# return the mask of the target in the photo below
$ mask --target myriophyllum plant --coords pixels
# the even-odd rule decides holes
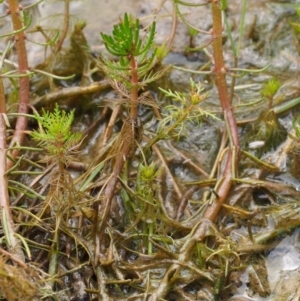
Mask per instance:
[[[115,25],[111,35],[100,33],[107,51],[119,59],[116,61],[101,59],[98,66],[104,71],[110,80],[112,86],[121,96],[129,107],[129,117],[124,123],[123,127],[120,134],[120,139],[116,140],[116,144],[114,148],[118,151],[114,159],[111,176],[108,180],[101,196],[102,200],[98,210],[101,221],[94,221],[97,226],[96,233],[96,241],[103,243],[102,235],[110,211],[111,203],[119,177],[122,171],[124,164],[128,157],[134,153],[136,145],[142,137],[142,125],[138,115],[138,105],[141,103],[151,105],[153,104],[145,101],[146,97],[143,94],[139,95],[139,90],[144,88],[149,83],[159,78],[167,68],[154,72],[153,69],[156,62],[156,49],[153,48],[156,24],[154,22],[150,25],[146,34],[142,38],[140,30],[140,24],[138,19],[135,20],[125,12],[123,20],[117,25]]]
[[[140,24],[138,19],[134,20],[125,13],[123,21],[119,24],[114,26],[112,35],[101,33],[101,36],[108,51],[119,58],[119,62],[115,62],[108,60],[104,60],[102,68],[112,81],[113,87],[120,91],[121,89],[123,95],[126,95],[124,88],[128,91],[128,100],[130,107],[130,118],[138,118],[138,108],[139,100],[138,93],[139,89],[158,78],[161,73],[153,74],[148,72],[154,67],[156,50],[153,50],[152,54],[149,54],[153,45],[156,25],[154,21],[149,28],[148,34],[143,38],[140,37]],[[121,88],[120,83],[126,86]]]
[[[48,160],[54,160],[57,162],[60,172],[63,172],[65,167],[72,159],[72,154],[76,149],[82,137],[81,133],[71,133],[71,126],[74,119],[74,111],[72,111],[68,114],[64,111],[60,110],[58,105],[56,104],[54,112],[50,112],[43,110],[42,116],[35,114],[35,116],[38,121],[40,125],[39,131],[33,131],[31,134],[34,140],[38,141],[40,146],[44,148],[47,152]]]
[[[268,100],[268,109],[270,110],[272,107],[274,100],[275,95],[279,89],[280,87],[280,83],[278,79],[276,78],[272,78],[263,84],[263,87],[261,91],[261,95]]]
[[[61,223],[68,220],[69,213],[72,206],[76,205],[75,198],[76,193],[71,176],[66,171],[66,167],[72,159],[72,156],[77,149],[80,143],[82,137],[81,133],[72,133],[71,126],[74,119],[74,110],[69,113],[60,110],[57,103],[53,112],[43,110],[42,116],[35,114],[35,116],[39,123],[40,127],[38,131],[33,131],[31,134],[34,140],[38,141],[39,145],[46,150],[47,155],[46,160],[57,164],[58,168],[52,174],[50,184],[50,189],[46,200],[50,207],[55,217],[55,228],[53,232],[52,246],[51,247],[50,252],[49,275],[54,276],[57,272],[59,249],[59,236]],[[53,286],[55,282],[51,281],[51,285]]]

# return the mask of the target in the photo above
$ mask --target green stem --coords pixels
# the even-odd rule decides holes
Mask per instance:
[[[153,253],[153,245],[151,239],[154,233],[154,221],[152,221],[148,226],[148,233],[147,237],[148,241],[148,255],[152,255]],[[152,217],[153,219],[153,216]]]
[[[59,252],[59,245],[58,247],[59,242],[59,238],[58,229],[56,229],[54,235],[52,245],[50,251],[49,258],[50,256],[48,272],[51,277],[51,279],[49,282],[50,285],[53,289],[55,282],[53,278],[57,273],[58,264]],[[61,222],[57,220],[56,223],[57,223]]]
[[[178,124],[180,124],[185,121],[189,113],[192,109],[190,106],[188,109],[183,112],[183,113],[176,122],[175,122],[169,127],[165,129],[162,133],[157,135],[149,141],[143,149],[143,152],[147,152],[145,151],[150,148],[157,142],[163,139],[171,133],[172,133],[172,131],[178,127]]]

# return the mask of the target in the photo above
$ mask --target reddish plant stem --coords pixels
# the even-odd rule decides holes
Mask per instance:
[[[70,0],[64,0],[65,3],[64,8],[64,23],[63,27],[62,34],[59,39],[56,45],[55,53],[59,52],[61,49],[64,41],[67,35],[69,29],[70,21]]]
[[[116,155],[116,160],[114,164],[112,173],[110,177],[103,193],[103,198],[99,212],[101,213],[102,220],[99,226],[98,231],[98,232],[102,232],[110,211],[111,203],[111,201],[114,195],[116,187],[117,184],[125,162],[127,157],[128,157],[131,152],[132,148],[132,144],[125,141],[122,144],[120,152]],[[121,135],[124,136],[129,134],[134,135],[133,131],[128,131],[128,133],[123,133],[125,132],[121,131]],[[133,139],[133,135],[131,138]]]
[[[19,71],[20,74],[26,74],[29,68],[28,67],[27,52],[25,42],[26,37],[23,31],[22,32],[15,34],[14,38],[18,61]],[[26,114],[28,112],[29,94],[29,76],[25,76],[19,78],[19,100],[18,113],[22,114]],[[24,131],[26,130],[27,126],[27,117],[22,116],[18,116],[15,128],[15,131],[10,144],[10,147],[17,145],[22,145],[24,140],[25,135]],[[18,0],[9,0],[8,3],[12,21],[14,31],[22,29],[23,25]],[[15,149],[10,151],[8,155],[15,159],[18,156],[19,150]],[[8,169],[12,167],[14,163],[10,160],[8,160],[7,167]]]
[[[213,48],[213,54],[215,67],[214,72],[216,84],[218,91],[220,102],[225,118],[228,123],[230,132],[229,136],[231,136],[233,141],[233,146],[237,148],[239,147],[239,140],[236,122],[231,106],[231,103],[227,87],[226,76],[226,69],[223,56],[222,33],[223,30],[222,25],[222,18],[220,6],[215,3],[212,3],[213,30],[214,39],[212,44]]]
[[[133,145],[132,143],[128,143],[127,139],[124,139],[120,146],[120,151],[117,153],[112,172],[111,176],[109,178],[102,195],[102,199],[101,203],[96,204],[97,212],[95,223],[96,228],[95,235],[95,253],[94,264],[96,267],[99,263],[100,257],[104,254],[106,250],[105,246],[104,231],[107,225],[107,221],[110,213],[112,200],[115,193],[118,181],[126,160],[132,150]],[[120,134],[121,138],[125,136],[130,139],[134,139],[134,132],[127,128],[127,130],[125,124],[124,125]],[[99,222],[99,215],[101,216],[101,220]]]
[[[228,91],[226,79],[226,69],[223,55],[222,34],[223,30],[222,25],[222,17],[219,3],[212,2],[213,33],[214,39],[212,44],[213,48],[213,54],[215,66],[214,71],[215,80],[218,91],[221,106],[224,113],[224,117],[231,143],[226,160],[225,168],[221,176],[216,190],[218,197],[210,207],[209,205],[203,216],[213,222],[217,216],[220,209],[230,190],[232,182],[231,180],[236,170],[239,158],[239,139],[235,117],[232,110],[230,98]],[[234,151],[236,155],[232,155]]]
[[[103,193],[101,205],[98,205],[98,211],[101,215],[102,218],[100,224],[96,220],[97,229],[96,234],[99,238],[100,250],[103,251],[102,245],[104,244],[103,235],[106,224],[110,211],[112,199],[114,195],[118,180],[123,168],[125,162],[131,153],[133,149],[135,137],[134,127],[132,127],[132,121],[138,117],[138,80],[137,67],[135,57],[131,55],[130,63],[131,69],[131,96],[129,106],[130,104],[130,118],[131,122],[127,123],[125,122],[120,134],[121,139],[117,139],[118,154],[117,152],[115,163],[114,161],[113,171],[107,183]],[[97,266],[98,258],[98,253],[96,250],[95,255],[95,263]]]
[[[117,146],[119,150],[115,161],[112,174],[110,177],[103,193],[103,199],[100,207],[99,212],[101,212],[102,220],[98,227],[97,231],[98,235],[102,233],[111,208],[111,201],[115,192],[116,186],[118,182],[118,179],[122,171],[125,162],[128,157],[132,151],[133,143],[131,143],[135,138],[135,134],[133,129],[130,123],[125,123],[122,129],[120,134],[122,138],[117,140],[118,145]],[[130,110],[130,119],[132,120],[138,117],[138,80],[137,67],[135,57],[131,55],[130,63],[131,69],[131,87]]]
[[[138,82],[137,65],[135,59],[135,58],[132,54],[131,56],[130,64],[131,68],[131,90],[130,109],[130,118],[132,118],[133,119],[138,117]]]
[[[225,167],[219,179],[215,189],[218,196],[214,202],[208,207],[204,213],[203,217],[195,226],[191,232],[190,236],[180,250],[178,260],[185,263],[190,257],[196,242],[201,240],[206,236],[208,228],[210,227],[209,223],[215,220],[224,202],[225,202],[232,185],[232,178],[237,166],[239,158],[239,138],[235,118],[231,107],[229,94],[228,93],[226,79],[226,70],[224,62],[222,40],[222,19],[219,0],[218,2],[212,1],[213,32],[214,38],[212,45],[213,45],[214,59],[215,66],[214,70],[215,80],[222,109],[224,113],[224,118],[227,125],[228,134],[231,144],[228,150]],[[174,263],[170,266],[160,284],[150,298],[150,301],[157,301],[163,299],[167,294],[171,287],[172,283],[176,278],[181,269],[179,264]]]

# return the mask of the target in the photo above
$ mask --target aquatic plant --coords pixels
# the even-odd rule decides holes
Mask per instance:
[[[283,99],[278,80],[271,78],[258,89],[259,81],[249,85],[242,76],[261,72],[266,68],[246,70],[238,68],[242,45],[246,0],[242,2],[238,30],[227,20],[226,1],[198,1],[211,10],[206,17],[212,17],[212,30],[197,29],[187,22],[187,11],[194,13],[192,9],[181,12],[182,5],[193,8],[199,4],[178,0],[160,3],[168,8],[161,16],[156,9],[150,16],[139,20],[126,13],[114,27],[111,34],[101,33],[106,52],[93,54],[84,35],[85,22],[79,21],[72,25],[67,8],[58,36],[42,26],[35,29],[45,37],[50,56],[39,66],[21,74],[11,70],[6,76],[13,76],[13,95],[17,95],[19,75],[30,75],[33,86],[30,95],[33,115],[6,112],[6,97],[12,94],[0,85],[0,137],[10,137],[8,126],[14,127],[15,118],[30,118],[25,147],[17,143],[10,148],[6,147],[6,139],[1,140],[1,161],[5,168],[1,171],[0,196],[8,211],[2,209],[1,222],[0,294],[8,298],[70,300],[76,298],[106,300],[132,299],[169,300],[182,299],[229,300],[236,289],[246,266],[259,278],[257,254],[273,248],[275,238],[300,226],[298,195],[294,188],[283,183],[273,182],[265,176],[280,170],[272,158],[262,161],[255,157],[256,150],[246,151],[249,139],[240,147],[239,140],[250,127],[255,128],[253,139],[266,144],[265,154],[278,145],[278,132],[267,129],[277,129],[278,114],[289,108],[276,105]],[[186,87],[169,85],[177,71],[168,76],[169,67],[164,67],[162,59],[170,49],[179,19],[188,27],[186,43],[181,52],[205,50],[207,61],[199,64],[205,71],[195,71]],[[161,18],[171,18],[170,35],[159,47],[155,45],[155,32]],[[54,81],[44,77],[53,72],[60,75],[73,73],[77,75],[70,84],[56,76]],[[289,141],[299,145],[299,119],[295,118]],[[254,87],[257,99],[246,102],[244,90]],[[36,289],[32,286],[32,280],[42,279],[49,289],[42,292],[40,280]],[[270,293],[269,285],[263,285],[259,295],[264,296]],[[167,75],[151,88],[150,94],[147,85],[162,76]],[[204,33],[208,36],[198,48],[198,37]],[[12,44],[4,50],[3,58],[13,51]],[[21,13],[24,28],[30,17]],[[74,121],[74,127],[85,134],[73,133],[70,126]],[[244,231],[231,235],[240,225]],[[12,157],[15,150],[24,156]],[[290,149],[298,155],[299,148]],[[228,58],[228,67],[224,63],[224,57]],[[228,39],[223,38],[225,27]],[[70,43],[63,43],[66,38],[70,38]],[[65,9],[71,1],[65,0]],[[254,111],[249,118],[248,109]],[[55,35],[57,40],[50,44]],[[80,156],[79,147],[84,149]],[[274,218],[271,225],[266,223]]]
[[[39,131],[31,131],[31,135],[46,152],[46,156],[43,160],[49,164],[53,163],[59,168],[52,173],[50,181],[50,189],[45,201],[47,205],[45,205],[44,212],[49,204],[52,214],[56,217],[55,226],[50,253],[49,273],[50,277],[54,277],[57,273],[61,222],[64,220],[67,221],[72,207],[78,205],[75,201],[76,190],[71,177],[65,169],[73,159],[73,156],[79,145],[82,137],[81,133],[71,133],[71,127],[74,117],[74,110],[68,114],[64,111],[60,110],[57,103],[53,112],[48,112],[44,110],[41,116],[36,113],[35,117],[39,123]],[[51,281],[53,286],[55,281]]]
[[[212,198],[210,205],[203,214],[202,218],[208,219],[212,222],[216,219],[217,215],[226,199],[232,185],[232,178],[236,178],[238,164],[240,159],[239,138],[236,122],[231,103],[230,95],[227,88],[226,75],[227,77],[227,67],[225,66],[223,50],[223,35],[222,12],[226,7],[226,0],[222,1],[212,1],[209,5],[211,6],[212,28],[209,33],[211,36],[210,44],[212,45],[213,52],[212,56],[214,64],[211,72],[215,82],[218,93],[220,103],[224,116],[224,120],[226,127],[226,133],[229,138],[229,147],[227,151],[227,156],[224,163],[225,168],[219,176],[214,189],[214,193],[215,197]],[[206,226],[201,221],[194,226],[193,234],[184,245],[180,251],[180,261],[186,261],[197,241],[204,239],[206,232]],[[157,300],[164,297],[170,285],[169,279],[180,272],[180,266],[173,264],[168,269],[160,285],[150,299]],[[189,6],[198,5],[179,1],[175,1],[176,6],[182,5]],[[178,7],[177,11],[180,11]]]
[[[0,203],[2,219],[2,224],[3,228],[7,229],[6,234],[6,242],[8,247],[15,252],[18,257],[24,260],[24,256],[20,246],[20,242],[15,235],[15,228],[10,207],[8,191],[7,173],[8,169],[12,167],[20,149],[14,147],[22,144],[25,136],[24,132],[27,127],[27,117],[22,115],[28,113],[29,93],[29,69],[27,59],[27,53],[25,43],[25,36],[24,31],[31,24],[31,19],[27,16],[26,11],[20,12],[18,0],[10,0],[8,3],[8,13],[10,14],[13,27],[13,32],[5,34],[7,36],[14,37],[18,61],[19,92],[19,104],[18,111],[21,115],[17,119],[15,130],[10,143],[10,150],[7,149],[6,138],[7,119],[6,114],[6,100],[4,87],[2,77],[6,77],[3,73],[0,82],[0,111],[1,115],[0,122],[0,129],[1,127],[0,138],[1,142],[0,146],[1,152],[0,159],[1,165],[0,184],[1,188],[0,191],[1,199]],[[13,45],[8,42],[3,58]],[[3,61],[1,61],[1,66],[2,68]],[[10,159],[7,159],[6,153]]]
[[[268,109],[270,110],[272,107],[274,99],[275,94],[276,94],[280,87],[280,81],[276,78],[272,78],[263,84],[263,87],[261,91],[261,95],[267,99],[269,103],[268,104]]]
[[[1,211],[1,224],[3,232],[1,239],[1,245],[6,246],[6,250],[0,248],[1,254],[6,259],[1,258],[1,272],[3,276],[0,282],[0,294],[9,300],[16,299],[32,300],[37,292],[39,284],[36,282],[34,287],[32,280],[39,278],[38,273],[36,274],[25,263],[26,257],[31,259],[31,250],[25,238],[19,232],[20,225],[16,226],[16,215],[14,210],[23,210],[18,206],[12,210],[12,199],[16,196],[16,192],[31,197],[34,195],[43,200],[43,197],[25,185],[15,180],[13,174],[21,174],[25,175],[28,171],[21,171],[20,166],[23,158],[20,154],[22,150],[27,150],[32,151],[36,148],[24,147],[23,144],[26,139],[28,119],[33,116],[28,114],[30,107],[29,101],[30,97],[30,78],[38,72],[43,73],[43,71],[31,68],[29,68],[28,63],[26,42],[28,38],[26,32],[32,24],[33,19],[32,15],[28,13],[28,10],[41,1],[26,7],[22,7],[17,0],[10,0],[5,3],[0,5],[6,5],[5,15],[0,16],[3,18],[7,16],[11,19],[12,30],[2,34],[0,38],[6,38],[5,44],[5,48],[1,53],[0,106],[0,112],[1,116],[0,121],[0,160],[1,164],[0,179],[0,191],[1,199],[0,203]],[[4,89],[8,88],[3,83],[5,79],[9,79],[12,84],[12,93]],[[52,45],[56,42],[58,35],[55,35],[53,39],[48,39],[44,46]],[[18,268],[11,267],[7,264],[7,260],[15,262]],[[14,54],[16,61],[8,59],[11,54]],[[12,107],[9,101],[13,94],[14,103]],[[25,210],[22,214],[30,217],[30,212]],[[44,72],[44,75],[52,76],[50,73]],[[10,112],[16,107],[15,113]],[[59,80],[63,77],[55,77]],[[29,163],[38,166],[33,162]],[[10,118],[14,118],[12,123]],[[41,138],[47,138],[47,135]],[[17,270],[21,268],[22,272]]]
[[[168,90],[160,89],[166,97],[172,98],[173,104],[165,106],[164,109],[163,117],[160,121],[158,128],[157,133],[154,138],[150,140],[144,148],[145,151],[157,142],[161,140],[177,137],[178,140],[182,134],[187,123],[192,124],[196,127],[200,127],[203,117],[209,117],[213,119],[218,120],[218,118],[213,114],[201,108],[200,104],[206,99],[208,93],[203,91],[204,90],[200,83],[196,84],[191,77],[190,80],[190,91],[186,93]]]
[[[31,136],[39,143],[37,144],[46,150],[48,156],[47,161],[48,162],[55,160],[59,168],[59,172],[64,172],[65,167],[73,160],[72,156],[76,151],[76,147],[77,149],[82,136],[80,133],[71,133],[71,126],[74,119],[74,110],[68,114],[64,111],[60,111],[58,104],[56,104],[53,112],[42,110],[42,115],[36,114],[34,115],[38,122],[40,126],[39,131],[32,131]]]
[[[140,36],[140,27],[139,20],[132,17],[125,13],[123,20],[119,24],[114,26],[112,35],[101,33],[106,49],[113,55],[119,57],[117,62],[110,60],[101,59],[98,66],[107,74],[114,89],[125,99],[124,103],[129,107],[129,116],[124,123],[120,133],[120,138],[116,143],[117,155],[113,167],[112,175],[108,181],[102,195],[102,201],[99,210],[101,213],[101,221],[96,221],[97,227],[97,235],[101,235],[104,230],[110,210],[112,198],[120,175],[127,158],[131,156],[135,151],[137,143],[140,143],[143,131],[141,122],[138,116],[138,107],[140,103],[148,105],[153,105],[150,100],[145,99],[144,94],[139,95],[138,92],[148,84],[156,80],[163,75],[165,69],[153,73],[156,56],[156,49],[152,49],[155,35],[155,21],[150,25],[148,32],[142,39]]]

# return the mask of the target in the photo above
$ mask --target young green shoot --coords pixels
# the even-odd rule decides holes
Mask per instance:
[[[42,116],[35,114],[35,117],[39,123],[40,127],[38,131],[33,131],[31,134],[34,140],[38,141],[38,144],[47,151],[49,161],[52,159],[56,160],[59,165],[59,168],[63,170],[65,165],[68,165],[72,159],[72,155],[75,151],[80,142],[82,137],[81,133],[71,133],[71,126],[74,119],[74,110],[69,113],[60,110],[58,105],[56,105],[53,112],[45,111],[43,108],[43,112]]]
[[[111,35],[100,33],[107,51],[118,58],[117,62],[109,60],[102,60],[102,64],[98,66],[108,75],[111,80],[113,87],[118,90],[123,96],[125,95],[128,100],[130,108],[130,118],[137,118],[137,111],[139,100],[138,91],[150,83],[154,81],[163,75],[163,71],[151,72],[156,62],[156,48],[152,49],[154,42],[156,24],[154,21],[149,27],[148,33],[142,38],[140,35],[140,24],[138,19],[134,20],[134,18],[125,13],[124,17],[120,24],[115,25]]]
[[[155,193],[157,187],[156,186],[155,181],[158,176],[157,168],[154,162],[150,164],[140,164],[139,166],[137,180],[137,185],[136,189],[137,191],[137,195],[141,198],[136,198],[139,206],[139,212],[142,212],[142,221],[144,240],[148,255],[151,255],[153,252],[153,246],[151,241],[151,237],[154,233],[155,228],[157,225],[158,212],[159,208]],[[143,199],[148,200],[144,203]]]
[[[179,138],[188,122],[192,123],[196,126],[200,126],[202,121],[202,117],[210,117],[214,119],[218,119],[215,115],[207,111],[203,110],[199,105],[206,99],[207,95],[200,83],[196,84],[191,78],[190,83],[191,90],[187,93],[168,90],[160,89],[167,97],[171,97],[174,103],[165,107],[165,110],[167,113],[160,123],[158,131],[158,135],[159,139],[163,139],[169,136],[176,136]]]
[[[280,87],[280,81],[276,78],[272,78],[267,81],[267,82],[263,84],[263,87],[261,91],[261,95],[266,98],[269,102],[268,107],[268,109],[271,109],[273,104],[275,94],[276,94]]]

